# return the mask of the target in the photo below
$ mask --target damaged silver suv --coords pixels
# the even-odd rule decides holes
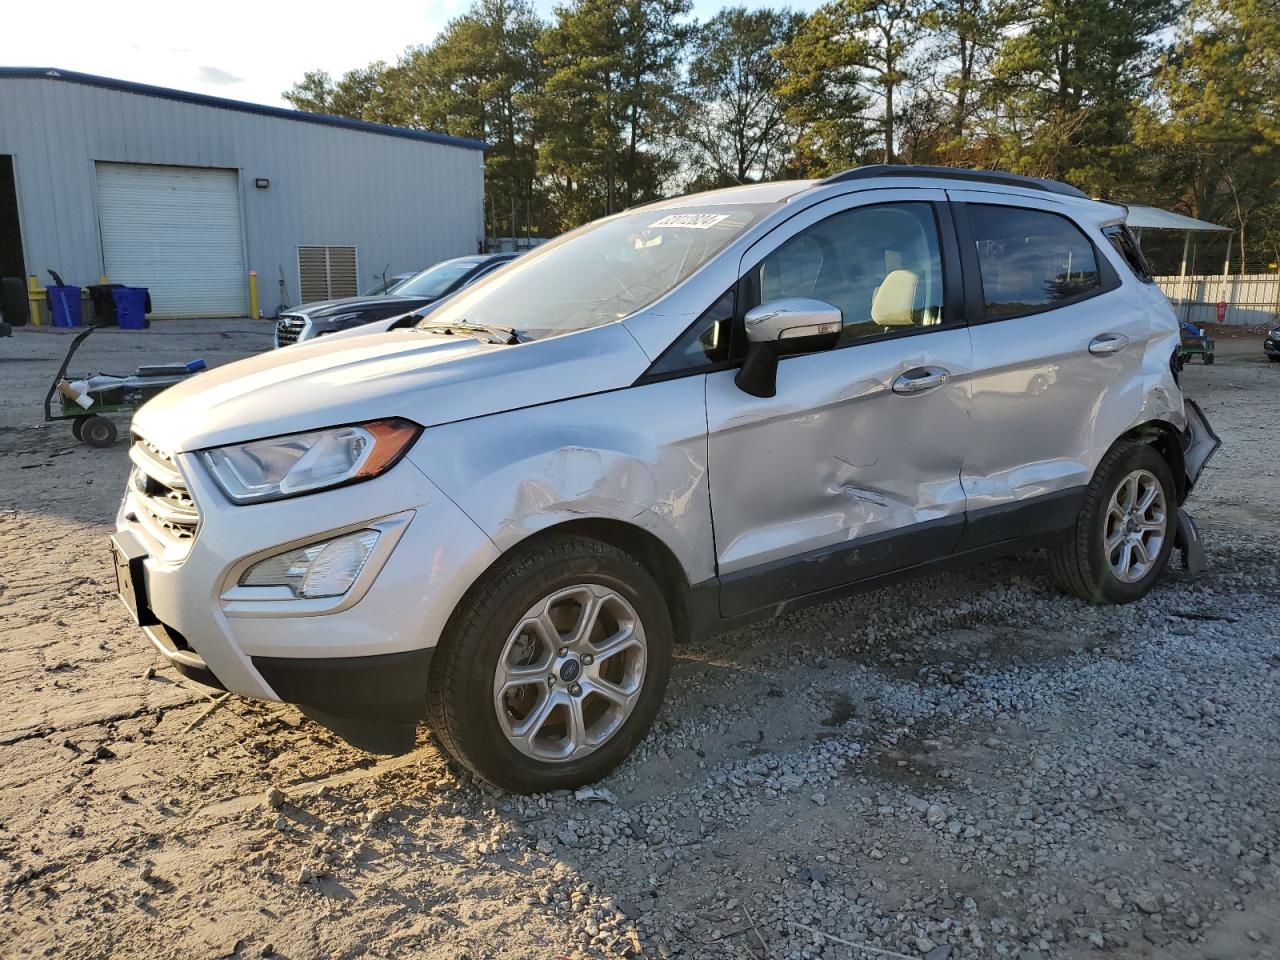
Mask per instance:
[[[1042,547],[1057,585],[1089,603],[1127,603],[1148,593],[1177,545],[1190,565],[1204,562],[1195,528],[1182,506],[1218,440],[1176,381],[1177,323],[1124,224],[1126,210],[1058,183],[979,171],[869,166],[817,181],[765,184],[672,199],[597,221],[539,248],[430,313],[225,365],[172,388],[144,407],[133,422],[132,471],[112,542],[121,596],[153,644],[185,675],[243,695],[291,703],[367,750],[406,751],[424,716],[447,751],[486,781],[518,792],[573,787],[608,774],[645,735],[663,700],[673,643],[899,579]]]

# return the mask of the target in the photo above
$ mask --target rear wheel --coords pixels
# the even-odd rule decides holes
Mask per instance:
[[[82,430],[84,417],[77,417],[72,419],[71,427],[74,438],[78,440],[82,440]]]
[[[645,735],[660,707],[670,669],[672,630],[664,596],[646,569],[623,551],[598,541],[574,536],[553,536],[504,557],[472,592],[448,628],[433,661],[427,700],[429,723],[447,750],[479,777],[504,789],[527,793],[574,787],[600,779],[616,767]]]
[[[80,438],[87,444],[96,448],[104,448],[110,446],[115,440],[117,436],[117,429],[113,421],[98,415],[90,416],[76,419],[80,424]]]
[[[1130,603],[1146,595],[1164,569],[1173,548],[1177,505],[1172,473],[1165,459],[1151,446],[1126,442],[1113,447],[1100,463],[1089,486],[1072,536],[1050,552],[1051,574],[1058,588],[1094,603]]]

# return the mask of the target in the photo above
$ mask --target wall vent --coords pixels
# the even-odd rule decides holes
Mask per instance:
[[[298,263],[301,304],[354,296],[358,295],[357,247],[336,245],[325,246],[309,245],[298,247]]]

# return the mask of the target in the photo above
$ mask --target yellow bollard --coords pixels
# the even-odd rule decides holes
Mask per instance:
[[[250,317],[255,320],[260,319],[256,271],[250,271],[249,280]]]
[[[37,326],[42,325],[41,313],[39,303],[45,299],[45,294],[39,285],[37,275],[28,275],[28,295],[30,311],[30,319],[32,324]]]

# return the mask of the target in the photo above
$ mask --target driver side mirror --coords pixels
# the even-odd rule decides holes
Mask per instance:
[[[750,395],[765,398],[776,395],[777,360],[782,356],[813,352],[833,348],[839,340],[843,323],[842,310],[828,303],[808,298],[783,298],[762,304],[749,310],[743,318],[748,348],[743,364],[735,378],[736,385]]]

